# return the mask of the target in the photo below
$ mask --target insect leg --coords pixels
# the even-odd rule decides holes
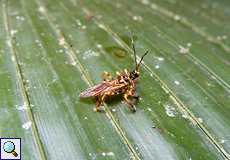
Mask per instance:
[[[116,70],[116,74],[119,76],[124,76],[121,72],[117,71]]]
[[[110,92],[109,95],[117,95],[121,93],[122,89],[119,89],[118,92]]]
[[[130,74],[128,70],[126,68],[125,70],[125,74],[128,76],[130,76]]]
[[[98,110],[103,102],[105,101],[105,98],[106,94],[102,94],[104,95],[99,95],[99,101],[98,99],[96,110],[94,112],[98,111]]]
[[[138,98],[140,96],[137,94],[135,94],[132,92],[134,87],[134,84],[131,80],[130,88],[128,91],[127,89],[127,87],[123,88],[126,89],[127,91],[124,95],[124,97],[128,104],[132,107],[135,112],[136,110],[136,108],[134,104],[132,104],[132,102],[127,98],[129,95],[135,98]]]
[[[135,93],[133,93],[129,96],[133,96],[132,97],[137,99],[138,97],[139,99],[139,95]]]
[[[136,110],[136,108],[134,104],[132,104],[132,102],[127,98],[129,94],[129,91],[127,91],[124,95],[124,97],[127,102],[132,108],[135,112]]]
[[[103,74],[104,81],[106,81],[105,75],[106,75],[112,80],[113,80],[112,76],[110,76],[108,72],[104,71]]]
[[[101,95],[99,95],[98,99],[99,97],[99,99],[97,103],[97,106],[95,111],[94,112],[98,111],[98,110],[103,102],[104,102],[106,97],[104,96],[109,95],[116,95],[121,93],[122,89],[119,89],[118,92],[109,92],[105,94]]]
[[[134,98],[139,98],[139,95],[135,93],[132,92],[134,87],[134,83],[132,81],[131,83],[129,93],[129,95],[133,97]]]

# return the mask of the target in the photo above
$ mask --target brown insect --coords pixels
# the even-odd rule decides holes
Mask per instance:
[[[79,94],[78,97],[83,97],[81,98],[89,97],[94,96],[92,97],[98,96],[98,100],[97,105],[95,112],[98,111],[99,108],[103,102],[104,100],[105,102],[106,95],[115,95],[120,94],[123,89],[127,90],[126,91],[123,96],[127,102],[132,108],[135,112],[136,111],[136,107],[135,106],[128,98],[128,96],[131,96],[135,98],[137,98],[140,96],[137,94],[133,93],[134,85],[134,79],[138,78],[140,76],[140,72],[138,72],[138,69],[140,64],[144,57],[148,52],[148,51],[143,55],[140,61],[137,66],[135,47],[134,46],[134,42],[130,31],[129,30],[132,42],[134,53],[136,68],[136,70],[133,70],[130,74],[126,68],[125,71],[125,75],[118,71],[116,71],[116,74],[119,76],[115,79],[114,79],[105,71],[104,70],[103,75],[104,80],[103,82],[96,85],[92,87],[87,89]],[[106,75],[112,80],[106,80],[105,75]]]

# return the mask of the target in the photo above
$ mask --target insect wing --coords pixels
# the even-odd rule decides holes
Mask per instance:
[[[109,82],[111,81],[106,81],[101,83],[100,83],[92,87],[87,89],[79,94],[78,97],[83,97],[83,98],[87,97],[96,96],[103,93],[113,91],[118,89],[122,87],[123,87],[123,85],[119,85]]]
[[[85,90],[78,95],[78,97],[84,97],[82,98],[93,96],[95,96],[103,90],[107,88],[108,86],[103,83],[100,83],[96,85]]]

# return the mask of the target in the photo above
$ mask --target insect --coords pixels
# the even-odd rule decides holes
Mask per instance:
[[[134,54],[136,67],[137,68],[130,73],[126,68],[125,71],[125,75],[118,71],[116,71],[116,74],[119,76],[115,79],[114,79],[105,71],[104,70],[103,75],[104,80],[103,82],[96,85],[92,87],[85,90],[78,95],[78,97],[83,97],[81,98],[89,97],[94,96],[92,97],[98,96],[98,100],[95,112],[99,109],[101,105],[105,100],[107,95],[116,95],[121,93],[123,89],[126,90],[126,91],[123,96],[128,104],[129,104],[134,111],[136,111],[136,107],[135,106],[128,98],[128,96],[135,97],[133,98],[137,98],[140,96],[137,94],[133,93],[134,85],[134,80],[140,76],[140,72],[138,72],[139,65],[140,65],[144,57],[148,52],[148,51],[143,55],[139,63],[137,65],[136,54],[134,44],[134,42],[130,31],[129,30],[133,48]],[[110,79],[111,80],[106,80],[106,74]]]

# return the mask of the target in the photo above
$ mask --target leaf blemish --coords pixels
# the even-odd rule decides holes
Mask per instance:
[[[167,105],[164,106],[166,110],[166,114],[170,117],[175,117],[177,113],[176,110],[176,109],[171,106]]]
[[[162,57],[153,57],[159,61],[164,61],[164,58]]]
[[[71,64],[75,66],[77,63],[76,61],[73,61]]]
[[[180,84],[179,81],[174,81],[175,84],[178,85]]]
[[[27,128],[28,130],[31,125],[31,122],[30,121],[28,122],[23,124],[22,127],[22,128],[27,130]]]
[[[15,105],[18,110],[27,110],[27,106],[25,102],[24,103],[24,104],[20,106],[16,105]]]
[[[42,6],[38,8],[38,11],[43,12],[45,11],[44,6],[43,8]]]
[[[91,57],[97,56],[101,55],[99,53],[91,50],[88,50],[84,52],[83,55],[83,59],[87,59]]]

